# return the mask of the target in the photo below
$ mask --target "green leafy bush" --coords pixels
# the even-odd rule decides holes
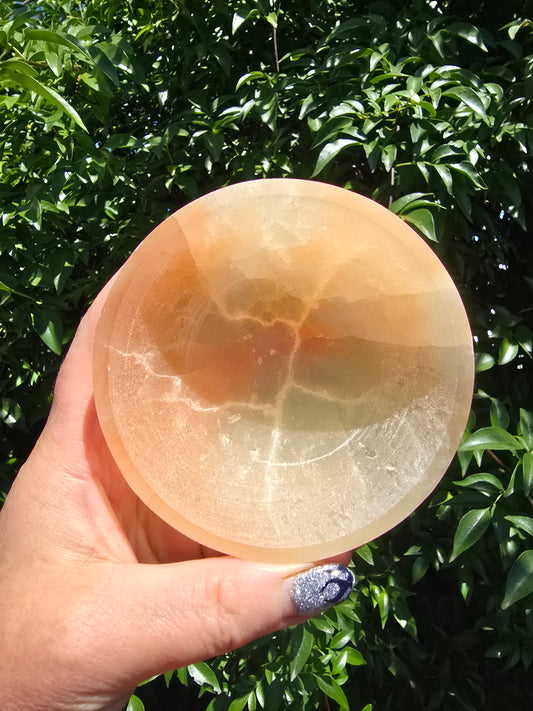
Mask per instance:
[[[477,383],[472,413],[460,450],[441,485],[427,503],[395,530],[359,550],[353,558],[358,584],[350,600],[314,621],[255,642],[231,654],[165,675],[167,701],[187,689],[198,689],[198,709],[343,709],[362,710],[500,709],[521,711],[533,701],[533,414],[532,375],[533,253],[526,227],[531,225],[533,52],[531,3],[458,0],[255,0],[158,0],[19,3],[0,1],[0,153],[2,221],[0,235],[0,468],[4,493],[46,419],[57,368],[84,310],[102,285],[152,227],[188,200],[232,182],[260,177],[312,177],[362,192],[389,207],[424,236],[449,269],[466,303],[476,342]],[[158,707],[152,692],[159,679],[139,689],[129,708]]]

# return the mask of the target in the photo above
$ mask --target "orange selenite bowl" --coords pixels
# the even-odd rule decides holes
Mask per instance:
[[[375,202],[338,187],[304,180],[272,179],[237,184],[206,195],[171,215],[144,240],[121,270],[105,304],[97,330],[94,357],[95,400],[101,426],[114,458],[131,487],[159,516],[191,538],[225,553],[272,562],[297,562],[320,559],[361,545],[396,525],[429,495],[447,468],[461,438],[469,412],[473,383],[472,339],[465,311],[452,280],[427,244],[399,218]]]

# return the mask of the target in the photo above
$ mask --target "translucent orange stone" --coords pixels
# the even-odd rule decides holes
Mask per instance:
[[[272,178],[233,185],[200,198],[169,217],[148,236],[122,268],[106,302],[97,330],[94,358],[95,400],[105,438],[126,480],[141,499],[162,518],[193,539],[225,553],[272,562],[298,562],[324,558],[361,545],[397,524],[428,496],[446,470],[460,440],[467,419],[473,387],[472,339],[465,311],[451,279],[431,249],[401,219],[373,201],[343,189],[311,181]]]

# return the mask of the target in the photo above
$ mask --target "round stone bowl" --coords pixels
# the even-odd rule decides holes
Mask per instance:
[[[373,201],[346,190],[317,182],[289,179],[271,179],[241,183],[210,193],[172,214],[143,241],[121,269],[107,299],[97,329],[94,356],[95,405],[107,443],[126,481],[146,505],[183,534],[221,552],[268,562],[300,562],[322,559],[365,544],[397,524],[428,496],[446,470],[456,450],[468,418],[473,386],[472,338],[464,308],[452,280],[428,245],[397,216]]]

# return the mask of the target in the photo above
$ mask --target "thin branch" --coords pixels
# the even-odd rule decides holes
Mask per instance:
[[[390,194],[388,204],[388,208],[390,209],[393,202],[393,192],[395,184],[395,169],[394,164],[391,169],[390,178]]]
[[[488,449],[486,450],[490,457],[492,457],[504,470],[508,472],[510,471],[508,467],[494,454],[492,450]]]
[[[388,205],[389,210],[393,202],[393,195],[396,177],[396,172],[394,164],[391,168],[390,179],[390,193]],[[397,133],[400,129],[399,123],[396,123],[395,130]]]
[[[279,67],[279,59],[278,55],[277,36],[277,28],[273,27],[272,35],[274,48],[274,52],[275,64],[276,71],[278,74],[280,70]]]

